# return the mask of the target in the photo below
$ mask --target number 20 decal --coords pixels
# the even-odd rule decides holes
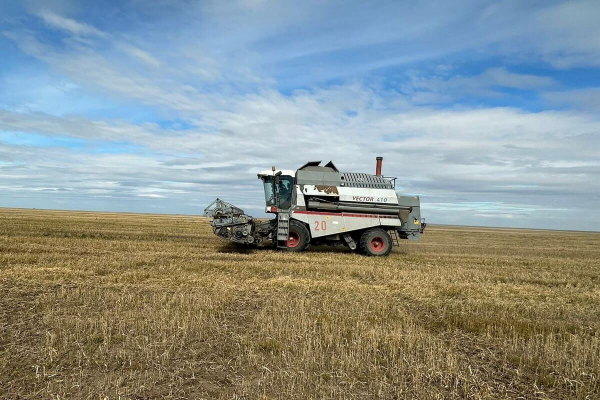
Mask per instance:
[[[314,221],[314,230],[317,231],[321,230],[324,231],[327,229],[327,223],[324,219],[323,221]]]

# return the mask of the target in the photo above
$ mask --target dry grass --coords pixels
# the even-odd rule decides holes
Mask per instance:
[[[366,258],[343,250],[317,249],[300,255],[264,250],[238,250],[213,236],[205,219],[192,217],[0,210],[0,399],[25,399],[284,398],[554,398],[600,399],[600,234],[442,227],[430,227],[420,243],[403,243],[389,258]]]

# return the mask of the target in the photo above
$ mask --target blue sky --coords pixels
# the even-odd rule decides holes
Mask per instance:
[[[217,196],[235,203],[255,215],[262,215],[263,194],[255,173],[272,165],[291,170],[310,160],[333,160],[343,171],[373,171],[375,156],[384,156],[384,174],[398,177],[398,191],[421,196],[424,215],[431,223],[597,230],[600,220],[600,1],[376,1],[302,1],[236,0],[232,1],[142,0],[107,1],[27,0],[0,4],[0,206],[197,214]]]

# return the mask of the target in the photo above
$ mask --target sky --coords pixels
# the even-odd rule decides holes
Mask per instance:
[[[341,171],[374,173],[376,156],[383,156],[383,175],[397,177],[397,192],[421,196],[422,214],[430,223],[555,229],[600,230],[600,1],[586,1],[399,1],[232,0],[228,1],[154,0],[87,1],[59,0],[0,1],[0,207],[9,207],[198,214],[216,197],[232,202],[255,216],[264,216],[264,196],[256,172],[275,166],[280,169],[296,169],[309,160],[333,161]]]

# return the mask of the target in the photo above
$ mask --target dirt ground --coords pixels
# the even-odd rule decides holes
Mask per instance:
[[[312,248],[300,255],[267,249],[239,249],[214,236],[206,220],[199,217],[0,209],[0,398],[5,399],[230,399],[323,399],[328,398],[437,399],[487,398],[600,399],[600,234],[593,233],[430,226],[420,242],[403,242],[388,258],[367,258],[343,248]]]

